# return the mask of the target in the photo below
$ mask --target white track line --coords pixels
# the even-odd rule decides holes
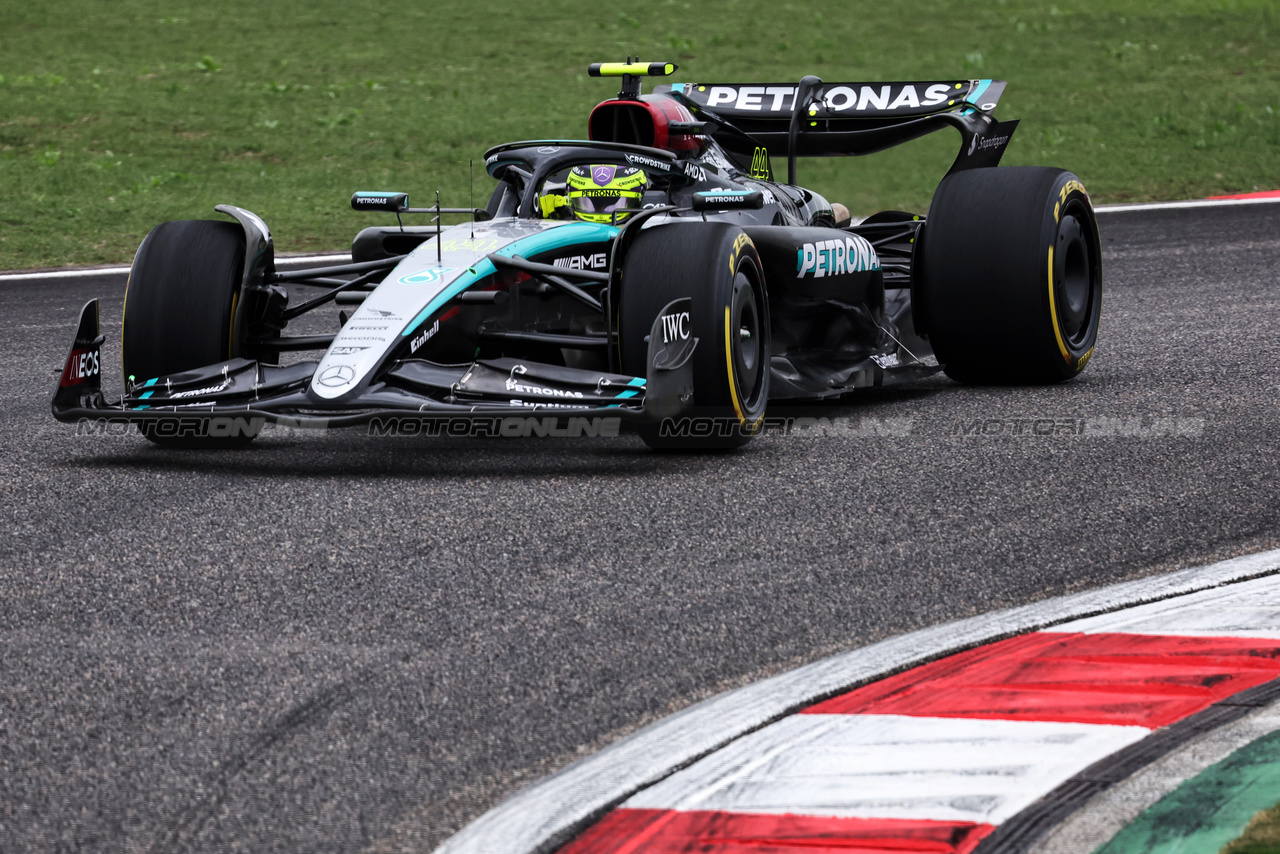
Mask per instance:
[[[0,274],[0,282],[13,281],[33,281],[49,279],[68,279],[128,274],[130,266],[112,266],[110,267],[78,268],[25,273],[12,273]],[[352,257],[348,254],[329,254],[305,256],[280,256],[275,259],[276,267],[284,267],[323,263],[340,264],[349,263]]]
[[[1162,210],[1207,208],[1275,203],[1280,203],[1280,196],[1271,198],[1237,199],[1213,199],[1182,201],[1105,205],[1095,206],[1095,213],[1117,213]]]
[[[1255,199],[1200,200],[1112,205],[1095,206],[1096,213],[1115,213],[1175,209],[1189,209],[1273,203],[1280,202],[1280,197]],[[129,266],[116,266],[96,268],[77,268],[28,273],[0,273],[0,282],[15,281],[30,281],[46,279],[91,277],[109,275],[127,274]],[[276,257],[276,266],[289,266],[316,263],[346,263],[350,261],[349,254],[291,257]]]
[[[1171,600],[1167,600],[1059,625],[1053,631],[1063,632],[1144,634],[1170,636],[1280,638],[1280,576],[1271,576]]]
[[[484,814],[440,846],[436,854],[549,854],[610,808],[732,742],[814,702],[902,670],[977,645],[1087,617],[1280,572],[1280,549],[1150,578],[1146,578],[932,627],[841,654],[712,698],[659,721],[526,788]]]
[[[0,274],[0,281],[33,281],[45,279],[68,279],[127,274],[130,268],[126,266],[117,267],[82,268],[26,273],[16,273]]]

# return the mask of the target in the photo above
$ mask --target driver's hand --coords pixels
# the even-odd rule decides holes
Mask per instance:
[[[549,193],[539,197],[539,206],[542,218],[547,219],[557,219],[561,218],[561,209],[565,208],[568,204],[568,199],[563,194]]]

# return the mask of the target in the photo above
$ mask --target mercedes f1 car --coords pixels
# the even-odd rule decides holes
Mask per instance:
[[[1077,376],[1093,354],[1102,296],[1101,242],[1089,197],[1077,176],[1057,168],[997,167],[1017,123],[991,117],[1006,83],[990,80],[830,84],[809,76],[794,84],[663,84],[642,95],[642,78],[669,76],[674,64],[629,62],[591,65],[591,76],[621,78],[621,92],[591,110],[585,140],[538,140],[504,144],[487,151],[484,165],[496,184],[485,208],[410,208],[406,193],[357,192],[353,208],[395,214],[398,224],[366,228],[354,238],[351,263],[300,271],[277,270],[271,232],[258,215],[227,204],[216,207],[233,221],[167,221],[146,235],[131,266],[122,325],[123,398],[103,399],[97,300],[86,305],[52,405],[56,419],[127,421],[161,445],[246,442],[245,419],[321,427],[431,419],[492,422],[513,416],[565,420],[606,417],[630,424],[656,448],[727,448],[745,444],[759,429],[769,401],[822,399],[943,371],[960,383],[1053,383]],[[887,210],[854,223],[840,207],[796,183],[796,158],[869,154],[945,127],[959,130],[962,146],[925,216]],[[323,334],[288,334],[295,317],[338,306],[337,328]],[[402,225],[411,214],[434,215],[432,225]],[[441,225],[448,213],[466,216],[461,224]],[[786,163],[785,183],[775,173],[775,161]]]

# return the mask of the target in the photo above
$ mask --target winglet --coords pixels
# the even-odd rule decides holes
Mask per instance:
[[[85,304],[81,312],[78,329],[59,381],[52,404],[55,417],[61,409],[92,407],[101,397],[101,346],[105,338],[99,333],[99,304],[96,298]]]

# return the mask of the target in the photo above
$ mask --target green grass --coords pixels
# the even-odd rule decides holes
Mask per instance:
[[[351,212],[346,201],[354,189],[402,189],[421,205],[440,188],[445,205],[467,204],[467,158],[478,162],[487,146],[521,138],[582,137],[588,110],[617,84],[585,77],[586,64],[633,55],[680,62],[677,80],[785,82],[813,72],[830,82],[991,76],[1011,82],[997,116],[1023,119],[1004,162],[1063,166],[1079,173],[1098,201],[1180,198],[1280,186],[1280,14],[1273,0],[1062,0],[1056,5],[998,0],[852,3],[837,0],[597,3],[564,0],[391,3],[356,0],[174,2],[155,0],[53,0],[0,6],[0,268],[127,261],[148,228],[165,219],[209,217],[219,201],[247,206],[267,219],[282,250],[345,248],[356,229],[381,219]],[[887,206],[923,211],[959,140],[948,131],[875,157],[803,162],[800,180],[864,213]],[[477,202],[486,199],[491,181],[477,168]]]
[[[1275,807],[1257,813],[1240,837],[1228,844],[1222,849],[1221,854],[1280,854],[1280,804]]]

